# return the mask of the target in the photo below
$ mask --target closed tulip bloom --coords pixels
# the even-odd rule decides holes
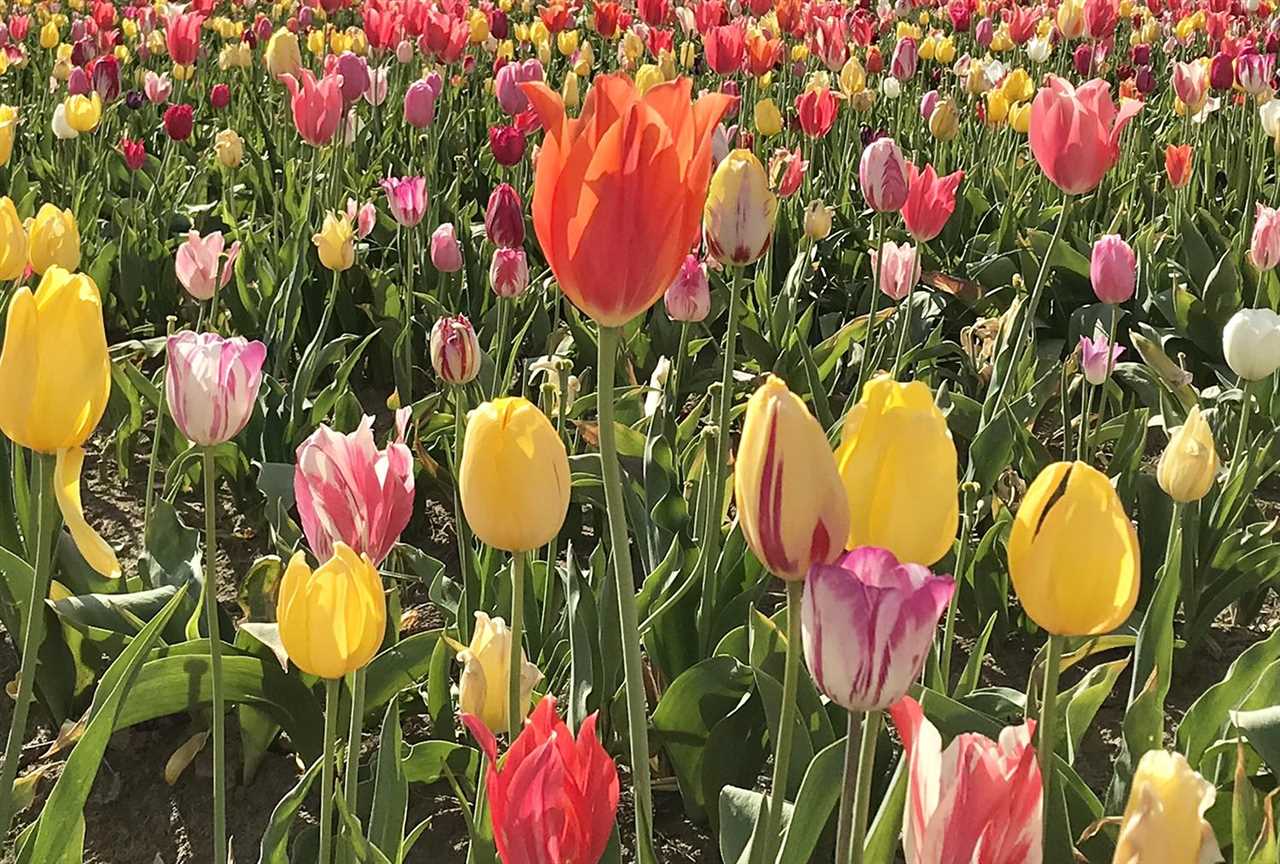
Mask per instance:
[[[60,210],[50,202],[41,206],[29,228],[28,245],[29,262],[32,270],[39,274],[54,266],[73,272],[78,269],[81,259],[79,231],[73,213],[69,210]]]
[[[1137,261],[1133,249],[1118,235],[1103,235],[1093,244],[1090,263],[1090,280],[1095,294],[1101,302],[1112,304],[1123,303],[1133,296],[1136,284]]]
[[[268,72],[274,79],[284,75],[296,76],[302,68],[301,52],[296,34],[282,26],[270,36],[264,51],[263,59]]]
[[[833,92],[825,87],[810,87],[796,97],[795,102],[798,122],[806,135],[812,138],[823,138],[830,132],[839,108],[839,102]]]
[[[1032,105],[1030,119],[1030,141],[1033,154],[1047,178],[1067,194],[1081,194],[1094,189],[1118,159],[1120,138],[1124,128],[1143,105],[1139,101],[1122,99],[1118,111],[1112,101],[1107,83],[1098,78],[1076,88],[1064,79],[1050,75],[1046,86],[1041,88]]]
[[[490,127],[488,131],[488,137],[490,148],[496,162],[500,165],[508,167],[517,164],[523,159],[527,146],[527,140],[523,131],[515,126],[499,126]]]
[[[1165,159],[1166,173],[1172,188],[1179,189],[1186,186],[1191,177],[1193,150],[1191,144],[1175,145],[1170,144],[1166,146]]]
[[[318,81],[310,70],[305,68],[300,71],[301,80],[290,74],[281,77],[290,94],[293,120],[301,138],[312,146],[322,146],[330,142],[337,131],[343,110],[343,98],[340,75],[327,75]]]
[[[904,206],[909,196],[908,174],[906,163],[896,142],[892,138],[884,137],[877,139],[864,149],[859,164],[859,183],[864,197],[871,208],[878,212],[896,212]]]
[[[548,694],[536,706],[523,730],[500,761],[495,736],[478,717],[464,712],[461,718],[487,757],[486,791],[495,845],[502,864],[594,864],[602,858],[614,828],[620,788],[616,766],[597,739],[595,713],[584,719],[576,737],[557,715],[555,698]]]
[[[1028,616],[1051,634],[1067,636],[1090,636],[1108,633],[1126,621],[1136,602],[1140,580],[1140,558],[1136,532],[1108,478],[1089,464],[1058,462],[1046,467],[1028,489],[1016,515],[1008,544],[1009,571],[1017,594]]]
[[[921,274],[921,270],[916,247],[908,243],[898,244],[887,240],[878,254],[872,250],[872,266],[877,278],[879,290],[893,300],[900,301],[907,297],[919,281]]]
[[[466,520],[476,536],[488,545],[511,552],[529,551],[546,544],[560,532],[568,508],[570,491],[569,468],[564,444],[546,416],[532,403],[522,397],[505,397],[481,404],[469,414],[459,472],[460,495]]]
[[[1215,786],[1192,769],[1182,754],[1152,749],[1144,754],[1134,774],[1112,864],[1150,864],[1179,861],[1201,864],[1223,860],[1213,829],[1204,816],[1216,800]]]
[[[1241,88],[1250,95],[1257,96],[1270,92],[1274,71],[1275,56],[1269,53],[1253,52],[1239,55],[1234,62],[1234,74]]]
[[[562,291],[578,308],[604,326],[620,326],[648,309],[670,285],[698,235],[700,213],[711,172],[711,133],[734,100],[720,93],[705,94],[691,104],[692,82],[683,78],[657,85],[641,96],[626,75],[598,76],[586,97],[579,120],[567,118],[561,98],[543,83],[522,84],[546,132],[537,160],[532,208],[536,235]]]
[[[777,209],[777,198],[770,189],[764,167],[750,150],[738,149],[729,153],[716,169],[711,180],[703,216],[704,236],[712,255],[723,264],[744,265],[755,261],[765,253],[771,240]]]
[[[1119,357],[1123,354],[1125,349],[1118,345],[1111,345],[1107,336],[1099,331],[1094,338],[1081,336],[1079,346],[1081,368],[1087,382],[1097,387],[1105,382]]]
[[[832,229],[833,215],[832,209],[819,199],[815,199],[806,206],[804,217],[804,232],[810,239],[821,240],[830,235]]]
[[[244,143],[240,136],[233,129],[224,129],[216,134],[214,144],[214,151],[216,159],[222,167],[230,169],[238,167],[242,163],[244,152]]]
[[[345,215],[338,215],[331,211],[326,214],[321,231],[312,236],[313,242],[317,248],[321,262],[330,271],[345,271],[354,264],[354,249],[355,233],[351,220]]]
[[[11,159],[18,118],[18,110],[14,107],[0,104],[0,167],[7,165]]]
[[[1026,103],[1018,103],[1009,108],[1008,123],[1009,127],[1020,134],[1028,134],[1030,126],[1031,106]]]
[[[525,237],[525,227],[523,205],[519,194],[509,183],[501,183],[493,189],[487,203],[484,222],[486,235],[490,242],[501,248],[517,248],[523,245]]]
[[[687,322],[698,322],[704,320],[710,311],[710,292],[706,266],[695,254],[687,255],[675,280],[664,295],[664,302],[669,317],[674,321]]]
[[[830,563],[843,552],[843,538],[848,534],[848,504],[825,433],[799,397],[795,396],[781,379],[771,375],[748,401],[734,472],[735,500],[744,537],[754,554],[772,574],[789,581],[803,580],[813,565]]]
[[[193,298],[202,301],[211,299],[216,285],[227,286],[234,272],[234,264],[241,246],[238,241],[232,244],[223,260],[224,239],[221,232],[215,232],[203,237],[193,228],[183,243],[179,245],[175,259],[175,272],[180,282]]]
[[[942,612],[946,609],[956,584],[950,576],[936,576],[926,567],[916,564],[900,564],[890,551],[874,547],[860,547],[841,556],[835,563],[814,566],[805,581],[802,614],[802,632],[806,662],[819,690],[848,711],[881,711],[901,699],[920,675]]]
[[[381,580],[370,560],[342,543],[337,543],[332,557],[313,572],[301,550],[293,555],[281,581],[276,611],[281,642],[290,660],[304,673],[330,680],[339,679],[366,666],[372,659],[383,640],[386,624],[386,609]]]
[[[933,137],[943,141],[950,141],[958,135],[960,119],[954,103],[951,99],[944,99],[939,102],[930,115],[928,125],[930,133]]]
[[[1034,723],[1030,720],[1018,727],[1004,727],[997,742],[977,733],[958,734],[944,750],[938,730],[925,718],[921,705],[909,696],[890,707],[891,717],[905,748],[908,768],[907,802],[902,835],[906,864],[967,864],[978,861],[988,864],[1041,864],[1043,857],[1042,779],[1033,742]]]
[[[415,128],[422,129],[429,127],[434,119],[434,113],[436,93],[426,80],[416,80],[406,90],[403,102],[403,116],[406,123]]]
[[[891,75],[898,81],[906,81],[914,76],[918,61],[918,48],[916,39],[906,37],[899,40],[896,44],[893,51],[890,66]]]
[[[167,100],[172,90],[172,82],[167,74],[159,74],[149,71],[145,74],[144,83],[144,92],[148,100],[153,104],[162,104]]]
[[[923,171],[917,170],[913,163],[908,162],[908,195],[901,212],[908,231],[919,242],[927,242],[940,234],[955,209],[955,193],[964,176],[964,171],[957,171],[943,177],[937,176],[932,165],[927,165]]]
[[[493,729],[509,729],[508,689],[512,634],[503,618],[490,618],[484,611],[476,611],[475,626],[469,646],[457,655],[458,661],[464,664],[459,683],[459,710],[478,719],[487,727]],[[542,674],[535,665],[529,662],[522,647],[521,654],[520,687],[521,705],[527,711],[533,688],[542,678]]]
[[[479,371],[481,363],[481,352],[476,333],[468,318],[464,315],[440,317],[434,324],[430,334],[429,347],[432,365],[437,375],[445,382],[452,385],[462,385],[474,380]]]
[[[171,15],[165,23],[165,36],[168,53],[174,64],[186,66],[195,63],[198,55],[201,29],[205,16],[199,12],[194,11],[188,13]]]
[[[931,566],[952,549],[959,517],[957,452],[944,416],[939,412],[929,388],[921,382],[899,383],[882,374],[866,384],[862,398],[846,416],[836,460],[848,499],[850,518],[846,548],[876,546],[888,549],[901,561]]]
[[[536,59],[530,59],[525,61],[508,63],[499,70],[494,79],[494,92],[500,107],[506,114],[513,116],[519,115],[530,108],[528,98],[520,88],[520,83],[545,80],[543,65]]]
[[[1204,497],[1212,486],[1218,467],[1218,459],[1211,429],[1197,406],[1193,406],[1182,426],[1174,428],[1157,467],[1157,479],[1162,490],[1176,502],[1187,503],[1197,501]]]
[[[19,279],[25,271],[28,258],[28,236],[22,221],[17,214],[14,203],[8,196],[0,197],[0,281],[11,281]]]
[[[1249,256],[1256,269],[1264,272],[1275,268],[1280,262],[1280,210],[1257,203],[1256,209],[1255,223],[1251,239]]]
[[[1269,308],[1239,310],[1229,320],[1223,331],[1223,351],[1229,366],[1236,375],[1247,381],[1258,381],[1271,375],[1280,365],[1280,316]]]
[[[336,73],[342,78],[340,87],[345,105],[351,105],[361,98],[369,88],[370,80],[368,65],[365,59],[350,51],[345,51],[338,55],[335,64]]]
[[[756,131],[761,135],[767,137],[779,134],[783,128],[783,118],[775,102],[769,98],[758,100],[754,107],[754,120]]]
[[[171,139],[177,141],[184,141],[189,138],[193,130],[193,106],[184,103],[169,106],[165,111],[162,118],[163,127],[167,136]]]
[[[382,181],[381,185],[386,194],[388,207],[393,217],[402,227],[414,227],[419,223],[425,214],[427,204],[426,179],[420,175],[400,178],[389,177]]]
[[[101,120],[102,114],[102,101],[96,92],[91,95],[78,95],[70,96],[64,103],[65,116],[69,125],[79,133],[83,134],[94,131]]]
[[[170,412],[180,432],[195,445],[210,446],[231,440],[244,428],[253,413],[262,379],[262,367],[266,353],[266,345],[257,341],[250,342],[241,337],[223,338],[213,333],[197,334],[191,331],[184,331],[168,337],[166,392]]]
[[[462,269],[463,265],[462,251],[456,235],[455,229],[452,223],[443,223],[433,231],[430,240],[430,257],[433,265],[439,272],[456,272]]]
[[[489,271],[490,284],[496,296],[509,299],[520,296],[528,286],[529,276],[527,261],[524,250],[519,248],[499,248],[494,251]]]

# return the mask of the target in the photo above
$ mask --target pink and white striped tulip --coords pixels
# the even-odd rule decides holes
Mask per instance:
[[[1263,271],[1274,269],[1280,262],[1280,211],[1260,203],[1256,205],[1256,219],[1252,235],[1249,256],[1251,261],[1258,270]]]
[[[926,719],[919,703],[907,696],[889,709],[909,758],[909,777],[903,843],[907,864],[970,864],[976,860],[988,864],[1042,864],[1041,774],[1032,741],[1034,721],[1003,729],[997,742],[974,732],[958,735],[944,751],[939,731]]]
[[[380,182],[387,197],[388,207],[393,217],[402,227],[415,227],[424,216],[427,205],[426,180],[420,175],[400,178],[389,177]]]
[[[908,198],[908,183],[906,162],[894,138],[882,137],[873,142],[863,151],[859,166],[859,181],[864,197],[873,210],[880,212],[896,212],[902,208]]]
[[[189,231],[187,240],[178,246],[175,261],[175,271],[180,282],[193,298],[202,301],[211,300],[217,283],[225,287],[231,279],[240,248],[239,242],[233,242],[223,259],[224,239],[220,230],[203,237],[194,229]]]
[[[494,252],[489,271],[491,286],[496,296],[509,299],[520,296],[528,286],[529,276],[527,261],[524,250],[520,248],[498,248]]]
[[[883,710],[904,696],[912,683],[918,679],[941,615],[950,600],[956,584],[950,576],[935,576],[926,566],[900,563],[890,550],[865,545],[845,553],[833,563],[814,565],[806,578],[802,611],[802,633],[806,662],[817,686],[833,701],[850,711]]]
[[[294,481],[294,492],[304,534],[317,560],[326,561],[332,556],[335,543],[342,542],[377,565],[385,559],[409,521],[413,509],[414,483],[412,456],[404,440],[410,409],[404,408],[396,413],[396,435],[383,451],[376,448],[372,432],[373,418],[366,415],[355,431],[344,436],[323,424],[298,447]]]
[[[917,247],[909,243],[897,244],[891,241],[886,241],[879,254],[872,252],[872,265],[878,279],[878,284],[880,291],[895,301],[900,301],[908,296],[920,280],[921,272]]]
[[[435,323],[430,333],[429,346],[432,365],[438,376],[448,384],[461,385],[468,383],[477,376],[481,363],[481,350],[473,326],[465,315],[440,317]]]
[[[229,441],[244,428],[253,412],[262,378],[261,372],[267,347],[259,341],[248,341],[241,337],[224,338],[214,333],[197,334],[190,330],[168,337],[167,349],[166,395],[170,412],[178,428],[187,439],[198,445],[209,446]]]

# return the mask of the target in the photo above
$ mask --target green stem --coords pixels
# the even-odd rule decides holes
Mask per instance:
[[[1251,411],[1249,391],[1250,382],[1240,378],[1237,385],[1241,390],[1241,413],[1234,446],[1231,452],[1232,464],[1232,475],[1237,470],[1241,463],[1246,442]]]
[[[851,851],[853,864],[862,864],[865,838],[869,816],[871,785],[876,746],[881,725],[881,711],[870,711],[863,716],[861,750],[859,757],[853,832],[851,842],[852,847]]]
[[[167,365],[161,371],[159,398],[148,463],[147,483],[145,491],[143,529],[144,541],[150,539],[149,530],[151,515],[153,511],[155,483],[158,457],[159,443],[163,435],[164,422],[167,412],[167,389],[166,385]],[[176,320],[171,316],[168,322],[168,335],[172,335]]]
[[[871,295],[870,308],[857,381],[853,395],[854,399],[860,398],[863,387],[867,380],[869,368],[872,364],[872,356],[880,291],[875,268],[873,268],[871,282]],[[882,214],[877,213],[874,219],[873,232],[873,254],[879,256],[884,240],[884,222]]]
[[[787,638],[782,699],[774,758],[774,768],[768,805],[767,820],[763,837],[765,862],[774,862],[780,832],[790,766],[795,718],[801,635],[800,623],[804,584],[802,580],[787,580]]]
[[[625,515],[622,486],[615,440],[614,417],[614,387],[615,365],[621,334],[619,328],[601,328],[598,343],[598,391],[599,437],[606,503],[618,598],[622,648],[624,657],[625,686],[633,788],[635,803],[637,858],[640,864],[657,864],[652,832],[652,803],[650,781],[647,711],[629,535]]]
[[[902,358],[904,353],[907,333],[910,321],[910,292],[899,304],[898,312],[901,317],[899,335],[895,356],[893,371],[895,381],[901,369]]]
[[[962,512],[961,530],[954,571],[955,589],[952,593],[946,615],[940,664],[943,693],[950,693],[950,678],[958,600],[961,586],[964,582],[972,523],[972,514],[973,508],[970,501],[970,491],[966,488],[961,497]]]
[[[853,818],[860,750],[854,747],[855,734],[861,727],[862,712],[848,711],[847,732],[842,777],[841,794],[839,808],[836,851],[834,860],[835,864],[848,864],[852,842]]]
[[[1094,386],[1086,380],[1082,386],[1081,406],[1082,410],[1079,435],[1077,443],[1077,459],[1084,462],[1087,458],[1091,407]]]
[[[27,622],[23,635],[17,697],[6,742],[3,766],[0,770],[0,835],[6,834],[14,813],[13,787],[21,755],[28,712],[33,699],[39,647],[44,635],[44,601],[48,594],[52,560],[51,534],[57,521],[52,493],[53,473],[53,456],[33,452],[32,493],[36,519],[34,535],[30,544],[34,571],[27,607]]]
[[[354,812],[358,805],[358,780],[365,705],[366,676],[365,669],[361,668],[351,673],[347,678],[348,689],[351,695],[351,713],[346,754],[346,762],[344,770],[344,797]]]
[[[324,743],[320,796],[320,811],[318,864],[328,864],[332,859],[331,847],[332,843],[334,781],[339,693],[340,679],[325,679],[325,696]]]
[[[461,578],[461,602],[457,622],[460,639],[464,642],[469,642],[477,598],[472,595],[470,565],[472,552],[470,532],[462,510],[459,485],[455,483],[454,500],[454,511]],[[452,386],[454,401],[454,424],[453,477],[458,478],[465,438],[466,393],[465,385]]]
[[[524,596],[524,585],[525,579],[524,566],[525,556],[523,552],[513,552],[511,563],[512,591],[511,596],[512,605],[510,626],[511,632],[508,677],[508,721],[509,741],[513,743],[521,728],[524,717],[524,711],[521,702],[521,676],[523,664],[522,642],[523,638]]]
[[[1055,713],[1063,643],[1063,637],[1051,633],[1048,638],[1045,664],[1044,689],[1041,700],[1041,713],[1038,731],[1037,751],[1042,777],[1042,802],[1044,825],[1044,842],[1047,848],[1049,841],[1049,817],[1052,807],[1053,756],[1055,735]]]
[[[216,462],[212,448],[206,447],[203,452],[205,527],[205,579],[203,588],[206,619],[210,649],[212,701],[213,773],[213,839],[215,864],[224,864],[227,860],[226,852],[224,695],[222,685],[222,643],[219,630],[216,571]]]

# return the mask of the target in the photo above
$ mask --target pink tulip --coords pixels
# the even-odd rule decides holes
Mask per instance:
[[[933,239],[940,234],[955,209],[955,193],[964,176],[964,171],[957,171],[943,177],[937,176],[932,165],[927,165],[922,173],[912,163],[908,162],[908,197],[901,211],[906,228],[916,240],[923,243]]]
[[[900,81],[906,81],[913,77],[916,71],[918,59],[918,50],[916,40],[908,36],[899,40],[895,45],[890,64],[891,74],[894,78]]]
[[[664,298],[665,307],[670,318],[675,321],[686,322],[700,322],[706,318],[710,310],[710,300],[709,283],[706,264],[700,261],[696,255],[687,255],[675,280],[665,293]]]
[[[405,122],[414,128],[423,129],[431,125],[434,118],[434,110],[436,94],[428,82],[423,80],[413,81],[406,91],[403,103],[403,114]]]
[[[186,66],[192,65],[196,61],[199,49],[201,30],[205,17],[201,12],[194,11],[181,14],[170,15],[165,24],[167,49],[170,57],[175,64]]]
[[[896,212],[902,208],[908,198],[908,185],[906,163],[898,146],[893,138],[883,137],[876,140],[864,149],[859,163],[859,181],[864,197],[873,210],[880,212]]]
[[[402,226],[415,227],[424,216],[427,204],[426,179],[420,176],[409,177],[384,179],[381,184],[386,194],[389,209],[393,217]]]
[[[68,95],[86,95],[92,91],[92,83],[88,73],[83,67],[74,67],[69,74],[67,81],[67,89]]]
[[[809,165],[808,161],[802,158],[798,145],[793,151],[781,147],[775,151],[769,163],[769,175],[771,184],[779,198],[788,198],[797,192],[802,184]]]
[[[1197,62],[1174,62],[1172,77],[1172,83],[1175,93],[1180,101],[1194,111],[1198,111],[1207,96],[1209,84],[1208,76],[1202,65]]]
[[[144,92],[148,100],[153,104],[161,104],[167,101],[172,91],[172,82],[167,73],[157,74],[151,71],[147,71],[144,78]]]
[[[290,93],[292,112],[296,128],[303,140],[314,146],[322,146],[331,141],[337,131],[343,112],[343,97],[340,77],[335,75],[326,76],[318,81],[310,70],[303,68],[300,73],[302,77],[301,82],[291,74],[280,75]]]
[[[921,274],[921,268],[916,247],[906,243],[900,245],[890,241],[886,241],[879,255],[872,251],[872,268],[878,279],[878,286],[881,292],[895,301],[900,301],[909,295],[919,281]]]
[[[509,299],[520,296],[528,286],[529,276],[526,256],[522,248],[499,248],[494,251],[489,273],[491,286],[496,296]]]
[[[926,719],[919,703],[907,696],[890,708],[892,719],[908,755],[909,779],[902,843],[908,864],[1042,864],[1041,774],[1032,741],[1034,721],[1003,729],[997,743],[975,732],[957,735],[944,751],[938,730]]]
[[[1257,203],[1256,208],[1255,226],[1253,230],[1249,256],[1255,267],[1261,271],[1268,271],[1280,264],[1280,211]]]
[[[351,105],[363,96],[369,88],[370,78],[367,61],[349,50],[338,55],[334,64],[335,71],[341,78],[341,91],[345,105]]]
[[[1048,178],[1067,194],[1081,194],[1094,189],[1118,159],[1120,137],[1125,126],[1141,108],[1141,103],[1134,100],[1123,100],[1118,111],[1112,101],[1107,82],[1096,78],[1076,89],[1065,79],[1050,75],[1046,86],[1041,88],[1032,104],[1029,133],[1031,148],[1038,163]]]
[[[1118,359],[1125,352],[1123,346],[1111,345],[1107,336],[1098,332],[1093,340],[1086,336],[1081,336],[1079,344],[1081,359],[1081,366],[1085,379],[1091,384],[1097,386],[1105,382]]]
[[[448,384],[461,385],[474,380],[479,371],[481,363],[481,352],[476,333],[468,318],[464,315],[439,318],[433,326],[429,341],[430,355],[433,367],[439,377]]]
[[[184,331],[167,338],[166,395],[170,413],[181,433],[194,444],[209,446],[226,442],[240,433],[252,415],[262,378],[261,371],[266,353],[265,344],[238,337],[225,339],[214,333],[197,334],[191,331]]]
[[[1253,52],[1238,56],[1235,61],[1235,75],[1242,89],[1246,92],[1255,96],[1266,92],[1270,89],[1274,71],[1274,55],[1269,53],[1265,54]]]
[[[497,73],[494,79],[494,92],[500,107],[507,114],[513,116],[520,114],[529,109],[529,101],[521,87],[521,83],[544,80],[544,71],[541,63],[536,59],[531,59],[521,62],[515,61],[507,63]]]
[[[323,562],[331,557],[335,543],[340,542],[367,556],[376,566],[386,558],[412,516],[414,495],[413,458],[404,440],[410,409],[404,408],[395,414],[396,437],[382,450],[377,450],[372,431],[374,418],[366,415],[355,431],[343,436],[323,424],[298,447],[293,490],[303,530],[313,554]]]
[[[175,259],[175,269],[178,279],[190,295],[197,300],[204,301],[212,299],[216,285],[226,286],[234,273],[234,265],[240,249],[239,241],[232,243],[223,261],[224,238],[221,232],[214,232],[202,238],[197,230],[192,229],[183,243],[179,245]]]
[[[430,243],[430,256],[433,266],[441,272],[455,272],[461,269],[463,265],[462,253],[453,223],[443,223],[435,229],[431,236]]]
[[[363,239],[371,233],[376,224],[377,216],[376,206],[371,202],[360,205],[354,198],[347,198],[345,214],[349,222],[354,226],[356,239]]]
[[[1125,302],[1133,296],[1135,290],[1137,261],[1133,249],[1118,235],[1103,235],[1093,244],[1090,265],[1090,280],[1096,296],[1104,303],[1116,304]]]
[[[389,67],[384,65],[369,69],[369,83],[367,89],[363,92],[363,97],[367,103],[375,107],[382,106],[388,94],[388,80]]]
[[[924,94],[921,99],[919,112],[922,119],[927,124],[929,119],[941,98],[937,89],[931,89]]]

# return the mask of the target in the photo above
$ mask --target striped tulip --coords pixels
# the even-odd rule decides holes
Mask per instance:
[[[430,336],[430,354],[433,367],[440,378],[447,383],[457,385],[467,384],[477,376],[480,366],[480,348],[473,326],[465,315],[441,317],[433,326]]]
[[[876,212],[897,212],[907,203],[909,185],[906,163],[897,144],[892,138],[882,137],[871,143],[863,152],[859,166],[859,182],[866,201]]]
[[[262,378],[261,370],[267,349],[263,343],[238,337],[225,339],[214,333],[197,334],[189,330],[168,337],[166,391],[170,412],[179,430],[193,443],[205,446],[223,443],[236,436],[246,425],[254,408]]]

